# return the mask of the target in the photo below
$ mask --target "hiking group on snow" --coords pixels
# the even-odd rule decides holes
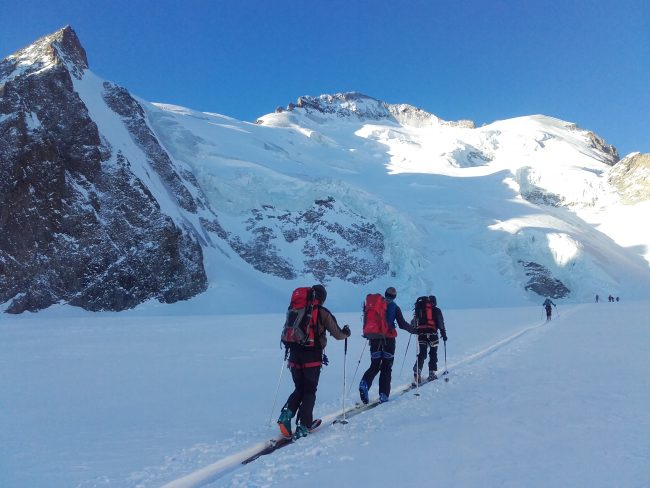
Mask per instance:
[[[327,364],[327,358],[323,353],[327,343],[326,332],[338,340],[345,340],[347,349],[347,338],[352,334],[348,325],[340,328],[334,316],[324,305],[327,293],[323,285],[318,284],[311,287],[302,287],[295,289],[292,295],[281,337],[282,342],[285,346],[285,360],[291,372],[294,388],[281,410],[277,423],[283,437],[296,439],[307,435],[319,426],[321,421],[312,417],[322,364]],[[442,312],[437,306],[437,298],[432,295],[419,297],[415,303],[412,323],[406,321],[400,308],[395,301],[398,293],[394,287],[388,287],[384,294],[367,294],[363,307],[363,337],[369,340],[371,363],[363,375],[359,385],[359,393],[362,404],[369,404],[368,392],[375,378],[379,373],[379,403],[388,401],[390,394],[392,369],[396,347],[397,327],[417,336],[418,350],[417,359],[413,367],[414,386],[437,379],[437,351],[439,340],[438,332],[446,344],[447,338]],[[421,373],[428,352],[428,377],[423,379]],[[292,420],[296,415],[296,428],[292,431]]]

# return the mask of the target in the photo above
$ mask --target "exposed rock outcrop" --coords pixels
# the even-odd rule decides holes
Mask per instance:
[[[119,151],[115,152],[103,138],[74,87],[73,77],[81,80],[88,65],[85,53],[72,29],[67,27],[0,61],[0,229],[0,303],[10,302],[7,312],[35,311],[59,302],[68,303],[90,310],[123,310],[153,298],[166,302],[172,302],[193,296],[206,288],[207,281],[202,262],[202,250],[194,233],[163,213],[153,193],[131,170],[131,162]],[[107,86],[107,101],[113,110],[123,116],[130,131],[137,133],[147,154],[162,165],[153,167],[179,196],[179,205],[191,212],[195,207],[192,197],[162,164],[168,164],[161,155],[163,151],[142,123],[141,109],[125,90]]]
[[[299,97],[296,103],[290,103],[285,110],[290,111],[302,109],[307,113],[333,115],[340,118],[353,118],[361,120],[391,120],[400,124],[418,127],[433,125],[447,125],[455,127],[475,128],[474,122],[469,120],[451,121],[445,121],[423,110],[408,104],[390,104],[366,95],[356,92],[348,92],[331,95],[327,94],[318,97],[306,96]]]
[[[519,260],[519,263],[524,267],[526,276],[530,279],[525,286],[525,290],[530,290],[541,296],[557,299],[566,297],[570,294],[570,290],[558,279],[552,276],[551,272],[543,265],[533,262],[527,262]]]
[[[610,169],[608,180],[617,190],[621,196],[622,201],[627,204],[633,204],[650,199],[650,154],[634,153],[619,162]]]
[[[287,279],[293,279],[300,275],[310,275],[324,284],[334,278],[357,284],[365,284],[388,272],[388,265],[384,260],[384,237],[374,224],[330,198],[315,201],[312,207],[298,213],[275,208],[267,205],[251,211],[251,215],[246,222],[248,235],[227,235],[226,239],[237,253],[259,271]],[[299,254],[286,252],[288,247],[294,248],[299,245]]]

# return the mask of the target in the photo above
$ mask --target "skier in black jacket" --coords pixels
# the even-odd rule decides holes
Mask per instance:
[[[418,328],[418,356],[413,368],[414,376],[414,382],[422,383],[421,372],[428,350],[429,360],[428,364],[429,372],[427,379],[429,381],[437,379],[437,352],[439,340],[438,331],[444,342],[448,341],[442,312],[437,306],[437,298],[432,295],[428,297],[431,308],[432,316],[434,325],[417,320],[417,313],[413,320],[412,324]],[[416,308],[418,306],[416,301]]]
[[[546,313],[547,321],[551,321],[552,310],[552,306],[555,307],[557,306],[549,299],[551,298],[546,298],[542,305],[544,306]]]

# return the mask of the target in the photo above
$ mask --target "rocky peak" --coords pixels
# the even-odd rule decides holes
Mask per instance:
[[[81,79],[88,66],[85,52],[73,30],[67,27],[37,41],[0,62],[0,230],[0,301],[10,313],[41,310],[55,303],[66,303],[89,310],[122,310],[151,299],[168,302],[186,299],[206,289],[207,282],[198,232],[186,221],[177,221],[164,211],[160,201],[166,193],[156,196],[158,180],[185,213],[197,212],[197,204],[186,185],[190,178],[183,178],[146,124],[144,110],[127,91],[109,83],[90,85],[85,90],[94,90],[94,99],[102,97],[106,108],[119,117],[132,140],[110,140],[102,120],[94,120],[82,94],[75,89],[74,77]],[[144,166],[149,169],[139,174],[135,168]]]
[[[88,62],[85,50],[81,44],[74,30],[69,26],[65,27],[49,35],[44,36],[33,43],[9,56],[0,63],[0,79],[13,74],[12,78],[25,73],[29,74],[64,64],[72,75],[80,79],[84,70],[88,68]]]
[[[317,97],[305,96],[299,97],[296,103],[291,103],[287,106],[286,111],[293,111],[300,109],[310,114],[323,114],[334,115],[339,118],[356,118],[362,120],[389,120],[404,125],[419,127],[435,125],[448,125],[457,127],[474,128],[475,124],[467,119],[454,122],[445,121],[432,114],[412,105],[404,104],[390,104],[358,92],[347,92],[332,95],[326,94]],[[282,112],[282,108],[277,108],[275,113]]]
[[[287,111],[293,111],[297,109],[302,109],[308,113],[317,113],[334,115],[341,118],[354,117],[361,119],[369,119],[373,120],[388,119],[392,118],[391,114],[386,103],[358,92],[348,92],[346,93],[338,93],[333,95],[325,94],[318,97],[306,96],[299,97],[296,103],[290,103],[287,107]]]
[[[602,152],[605,156],[605,163],[611,166],[615,165],[620,159],[616,148],[612,145],[605,142],[605,140],[600,137],[596,134],[590,131],[587,131],[587,136],[590,142],[592,147]]]
[[[435,115],[425,111],[417,107],[407,104],[389,104],[388,109],[395,119],[401,124],[416,127],[422,127],[434,125],[446,125],[454,127],[468,128],[472,129],[475,128],[475,123],[470,120],[448,121],[441,119]]]

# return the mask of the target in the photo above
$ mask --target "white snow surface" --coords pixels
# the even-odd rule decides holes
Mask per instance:
[[[650,375],[650,354],[650,301],[632,302],[624,299],[619,302],[559,305],[552,322],[544,323],[541,306],[463,310],[443,308],[449,336],[447,346],[448,384],[440,380],[420,388],[420,396],[393,394],[389,403],[352,418],[347,425],[327,425],[297,443],[245,466],[236,463],[248,449],[278,434],[274,422],[293,385],[286,370],[278,384],[283,358],[278,339],[283,313],[263,315],[230,315],[188,314],[182,304],[165,307],[163,316],[157,306],[124,313],[89,313],[61,307],[15,317],[0,317],[0,484],[3,488],[178,487],[200,486],[239,487],[405,486],[490,487],[643,487],[650,486]],[[363,357],[358,313],[342,313],[332,308],[340,323],[349,323],[353,330],[346,358],[343,354],[343,342],[330,338],[326,351],[331,362],[321,373],[315,415],[328,419],[342,410],[343,368],[346,363],[347,406],[357,400],[356,386],[369,361],[367,349]],[[407,355],[408,334],[400,332],[393,373],[393,393],[409,381],[415,352],[412,340]],[[397,299],[408,316],[412,297],[401,296]],[[439,350],[439,372],[445,368],[443,347]],[[377,378],[370,395],[377,397]],[[277,402],[272,410],[275,391],[279,384]]]

